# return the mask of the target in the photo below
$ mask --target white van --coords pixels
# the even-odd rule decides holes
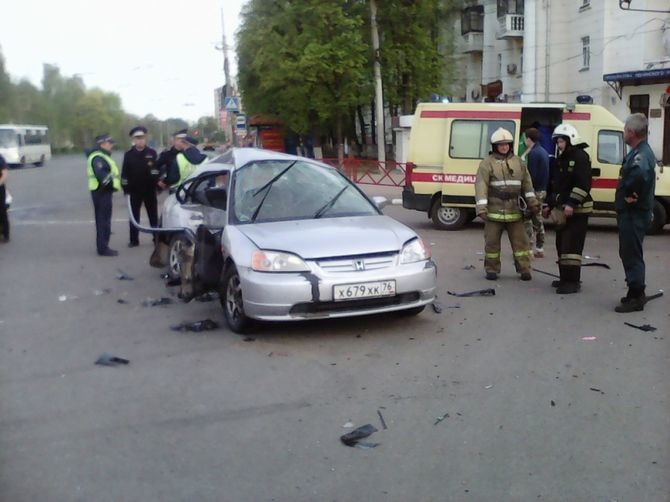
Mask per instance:
[[[0,153],[4,158],[7,164],[21,167],[27,164],[33,164],[36,166],[41,166],[51,158],[51,150],[48,133],[48,127],[39,125],[25,125],[3,124],[0,127]]]

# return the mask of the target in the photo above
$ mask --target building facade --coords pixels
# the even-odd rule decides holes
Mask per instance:
[[[466,101],[495,100],[513,102],[574,102],[579,95],[590,95],[595,103],[605,106],[623,121],[630,112],[643,112],[650,120],[650,143],[658,158],[670,165],[670,5],[667,0],[638,0],[623,3],[623,9],[616,0],[564,0],[560,2],[545,0],[466,0],[455,28],[462,33],[455,46],[460,58],[461,77],[455,84],[454,96]]]

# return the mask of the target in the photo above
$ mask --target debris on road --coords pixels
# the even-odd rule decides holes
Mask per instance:
[[[199,332],[217,329],[220,326],[216,322],[210,319],[206,319],[198,321],[190,322],[183,322],[177,325],[170,326],[170,330],[184,332],[188,331],[195,332]]]
[[[244,342],[254,342],[256,339],[252,337],[248,337],[248,336],[243,339]]]
[[[612,269],[611,268],[608,264],[604,263],[601,263],[595,262],[593,263],[582,263],[581,266],[584,267],[599,267],[608,269]]]
[[[532,270],[541,274],[542,274],[559,279],[560,279],[560,276],[556,274],[544,271],[533,267]]]
[[[601,258],[600,255],[596,255],[590,256],[591,255],[586,255],[585,254],[584,259],[591,260],[596,260]]]
[[[598,392],[604,395],[605,393],[605,392],[597,388],[591,387],[590,388],[591,391]]]
[[[659,292],[655,294],[647,296],[646,295],[646,300],[647,302],[661,297],[663,296],[664,292],[663,290],[659,290]]]
[[[495,290],[491,288],[479,290],[463,293],[458,293],[450,291],[446,291],[450,295],[460,297],[468,297],[491,296],[495,296]]]
[[[348,422],[343,425],[343,428],[353,428],[354,426],[355,425],[351,422]]]
[[[597,337],[595,336],[584,336],[586,337],[582,337],[581,340],[586,341],[593,341],[597,340]]]
[[[77,300],[78,298],[77,296],[69,295],[59,295],[58,299],[60,302],[64,302],[70,300]]]
[[[146,307],[160,306],[164,305],[168,305],[174,303],[172,299],[167,297],[161,297],[160,299],[146,298],[148,299],[142,301],[142,305]]]
[[[443,304],[437,301],[434,301],[431,305],[435,313],[439,314],[443,312],[444,306]]]
[[[120,299],[122,298],[118,299],[117,298],[117,303],[122,304],[127,304],[128,302],[124,299]]]
[[[555,408],[556,404],[554,400],[551,400],[550,403],[553,408],[554,406]]]
[[[104,352],[95,362],[96,365],[109,366],[117,366],[120,364],[127,365],[129,364],[129,360],[122,358],[110,355]]]
[[[641,326],[636,325],[626,322],[623,323],[626,325],[632,327],[645,332],[652,332],[657,330],[657,328],[652,326],[648,324],[640,325]]]
[[[111,293],[111,289],[107,288],[105,288],[101,290],[99,289],[94,290],[94,295],[96,296],[100,296]]]
[[[436,418],[434,425],[436,425],[438,424],[445,419],[450,417],[449,413],[446,413]]]
[[[491,384],[484,387],[484,388],[488,390],[489,389],[493,388],[494,386],[494,384]]]
[[[342,443],[350,447],[356,447],[365,449],[377,447],[378,443],[359,443],[360,440],[368,437],[379,430],[370,424],[366,424],[340,437]]]
[[[117,269],[117,273],[116,278],[119,280],[126,280],[130,281],[135,279],[134,278],[130,276],[122,270],[121,269]]]
[[[388,429],[387,425],[383,416],[380,410],[377,410],[377,413],[380,419],[381,424],[384,430]]]
[[[462,268],[462,270],[473,270],[477,268],[473,265],[471,264],[469,265],[468,265]]]
[[[219,294],[215,292],[207,292],[195,298],[196,301],[201,302],[209,302],[214,301],[219,299]]]
[[[164,273],[160,275],[160,278],[164,280],[167,279],[171,278],[170,277],[168,273]]]

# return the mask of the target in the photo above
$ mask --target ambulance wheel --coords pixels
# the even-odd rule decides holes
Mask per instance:
[[[437,229],[444,230],[457,230],[462,228],[467,223],[469,211],[465,208],[451,207],[443,207],[440,200],[436,199],[431,209],[431,217],[434,225]]]
[[[667,221],[667,213],[666,209],[660,201],[656,200],[655,199],[654,203],[652,215],[652,221],[648,230],[647,231],[648,235],[656,234],[662,231],[663,227]]]

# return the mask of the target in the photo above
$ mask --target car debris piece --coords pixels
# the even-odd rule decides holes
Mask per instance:
[[[495,290],[491,288],[479,290],[463,293],[458,293],[450,291],[446,291],[450,295],[460,297],[468,297],[491,296],[495,296]]]
[[[204,320],[197,321],[191,322],[183,322],[177,325],[174,325],[170,327],[171,330],[184,332],[188,331],[195,332],[199,332],[218,329],[219,324],[209,318]]]
[[[357,428],[350,432],[341,436],[340,438],[342,443],[350,447],[357,447],[366,449],[376,447],[379,443],[359,443],[359,440],[369,437],[373,433],[379,431],[372,424],[367,424]]]
[[[533,267],[532,270],[541,274],[560,279],[560,276],[556,274],[544,271]]]
[[[584,259],[591,260],[596,260],[601,258],[600,255],[596,255],[590,256],[591,255],[586,255],[585,254]]]
[[[380,410],[377,410],[377,413],[380,419],[381,424],[384,430],[388,429],[387,425],[383,416]]]
[[[443,312],[444,306],[443,304],[437,301],[434,301],[431,305],[435,313],[439,314]]]
[[[343,428],[347,428],[347,429],[355,427],[353,426],[355,425],[351,422],[348,422],[343,425]]]
[[[168,273],[164,273],[160,275],[160,278],[166,280],[164,279],[169,279],[169,277],[170,277]]]
[[[446,413],[438,417],[436,417],[436,419],[434,423],[435,426],[445,419],[450,417],[449,413]]]
[[[595,392],[599,392],[604,395],[605,394],[604,391],[601,390],[597,388],[591,387],[590,386],[590,390]]]
[[[593,263],[582,263],[581,266],[584,267],[599,267],[608,269],[612,269],[611,268],[608,264],[604,263],[595,262]]]
[[[166,305],[174,303],[172,299],[167,297],[161,297],[160,299],[147,298],[147,299],[142,301],[142,305],[146,307],[149,307]]]
[[[117,303],[122,304],[127,304],[128,302],[124,299],[120,299],[122,298],[118,299],[117,298]]]
[[[94,290],[94,295],[96,296],[100,296],[111,293],[111,289],[107,288],[103,288],[105,289],[98,289]]]
[[[128,365],[130,361],[124,358],[113,356],[103,352],[95,362],[96,365],[109,366],[117,366],[121,364]]]
[[[658,298],[662,297],[664,293],[663,290],[659,290],[659,292],[652,295],[646,296],[646,300],[647,302]]]
[[[117,269],[117,273],[116,278],[119,280],[126,280],[131,281],[129,280],[134,280],[134,278],[130,276],[122,270],[121,269]]]
[[[626,322],[624,322],[625,325],[638,329],[645,332],[652,332],[657,330],[657,328],[652,326],[648,324],[640,325],[641,326],[636,325]]]
[[[551,400],[550,403],[553,408],[554,406],[555,408],[556,404],[554,400]]]
[[[219,294],[215,292],[207,292],[195,298],[196,301],[201,302],[209,302],[214,301],[219,299]]]
[[[488,390],[489,389],[493,388],[494,386],[495,385],[491,384],[484,387],[484,388]]]
[[[473,270],[477,268],[473,265],[471,264],[469,265],[468,265],[462,268],[462,270]]]
[[[582,337],[581,340],[586,341],[593,341],[597,340],[597,337],[595,336],[584,336],[586,337]]]

